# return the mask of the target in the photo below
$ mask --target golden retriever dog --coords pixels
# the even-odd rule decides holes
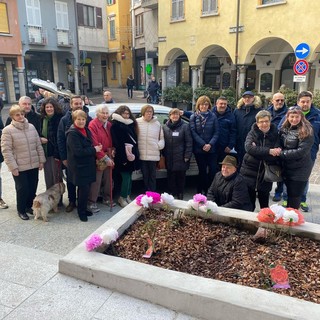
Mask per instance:
[[[51,209],[55,212],[58,212],[58,205],[61,197],[65,191],[65,184],[62,182],[54,185],[44,192],[36,196],[34,200],[33,201],[33,205],[32,207],[34,215],[34,219],[36,220],[41,216],[43,220],[47,223],[48,219],[47,215]]]

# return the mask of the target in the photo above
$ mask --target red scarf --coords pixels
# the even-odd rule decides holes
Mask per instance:
[[[74,124],[74,126],[80,133],[86,137],[87,137],[87,133],[85,129],[86,128],[80,128]]]

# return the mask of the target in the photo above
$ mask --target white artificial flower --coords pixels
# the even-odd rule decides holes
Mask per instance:
[[[275,217],[274,222],[278,221],[279,219],[283,217],[284,213],[286,210],[283,206],[276,204],[274,204],[270,206],[271,211],[275,214]]]
[[[287,223],[291,222],[295,223],[298,222],[299,218],[298,214],[295,211],[291,210],[285,210],[284,214],[283,215],[283,221]]]
[[[141,199],[141,203],[144,208],[148,208],[149,207],[149,203],[152,203],[153,202],[153,198],[146,195],[144,195]]]
[[[118,231],[113,228],[110,228],[102,232],[101,236],[105,244],[109,244],[117,240],[119,236]]]
[[[199,210],[199,202],[196,202],[192,199],[191,198],[188,202],[188,208],[191,208],[195,210]]]
[[[171,195],[165,192],[166,193],[162,193],[161,195],[161,199],[163,203],[163,204],[172,205],[173,205],[174,197]]]
[[[206,205],[207,209],[211,211],[211,213],[217,212],[218,211],[218,207],[216,203],[212,201],[207,201]]]

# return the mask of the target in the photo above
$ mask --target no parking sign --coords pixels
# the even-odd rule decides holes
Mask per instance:
[[[294,72],[298,75],[302,75],[306,74],[309,68],[309,65],[307,61],[305,60],[299,60],[297,61],[296,61],[293,67]]]

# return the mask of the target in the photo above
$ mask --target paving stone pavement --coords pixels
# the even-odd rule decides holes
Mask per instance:
[[[103,288],[59,274],[58,269],[58,260],[69,252],[102,224],[121,209],[118,205],[112,210],[99,203],[100,212],[89,218],[88,223],[83,223],[78,219],[76,211],[67,214],[63,211],[49,215],[50,222],[45,223],[41,220],[23,221],[16,215],[14,182],[5,164],[2,164],[1,173],[4,199],[9,205],[8,209],[0,210],[0,319],[13,320],[37,319],[62,320],[86,319],[101,320],[107,319],[124,320],[196,320],[195,318],[140,300]],[[318,160],[314,167],[310,180],[310,188],[308,196],[311,211],[305,215],[307,221],[320,223],[320,165]],[[113,94],[116,101],[127,101],[125,89],[112,89]],[[45,191],[43,173],[40,173],[38,192]],[[141,92],[135,92],[134,99],[129,101],[144,102]],[[2,119],[6,119],[7,113],[9,106],[5,106]],[[190,187],[186,196],[191,198],[194,190]],[[96,103],[101,101],[101,96],[92,98]],[[64,203],[67,204],[67,198],[65,194]],[[139,194],[139,187],[134,191]]]

